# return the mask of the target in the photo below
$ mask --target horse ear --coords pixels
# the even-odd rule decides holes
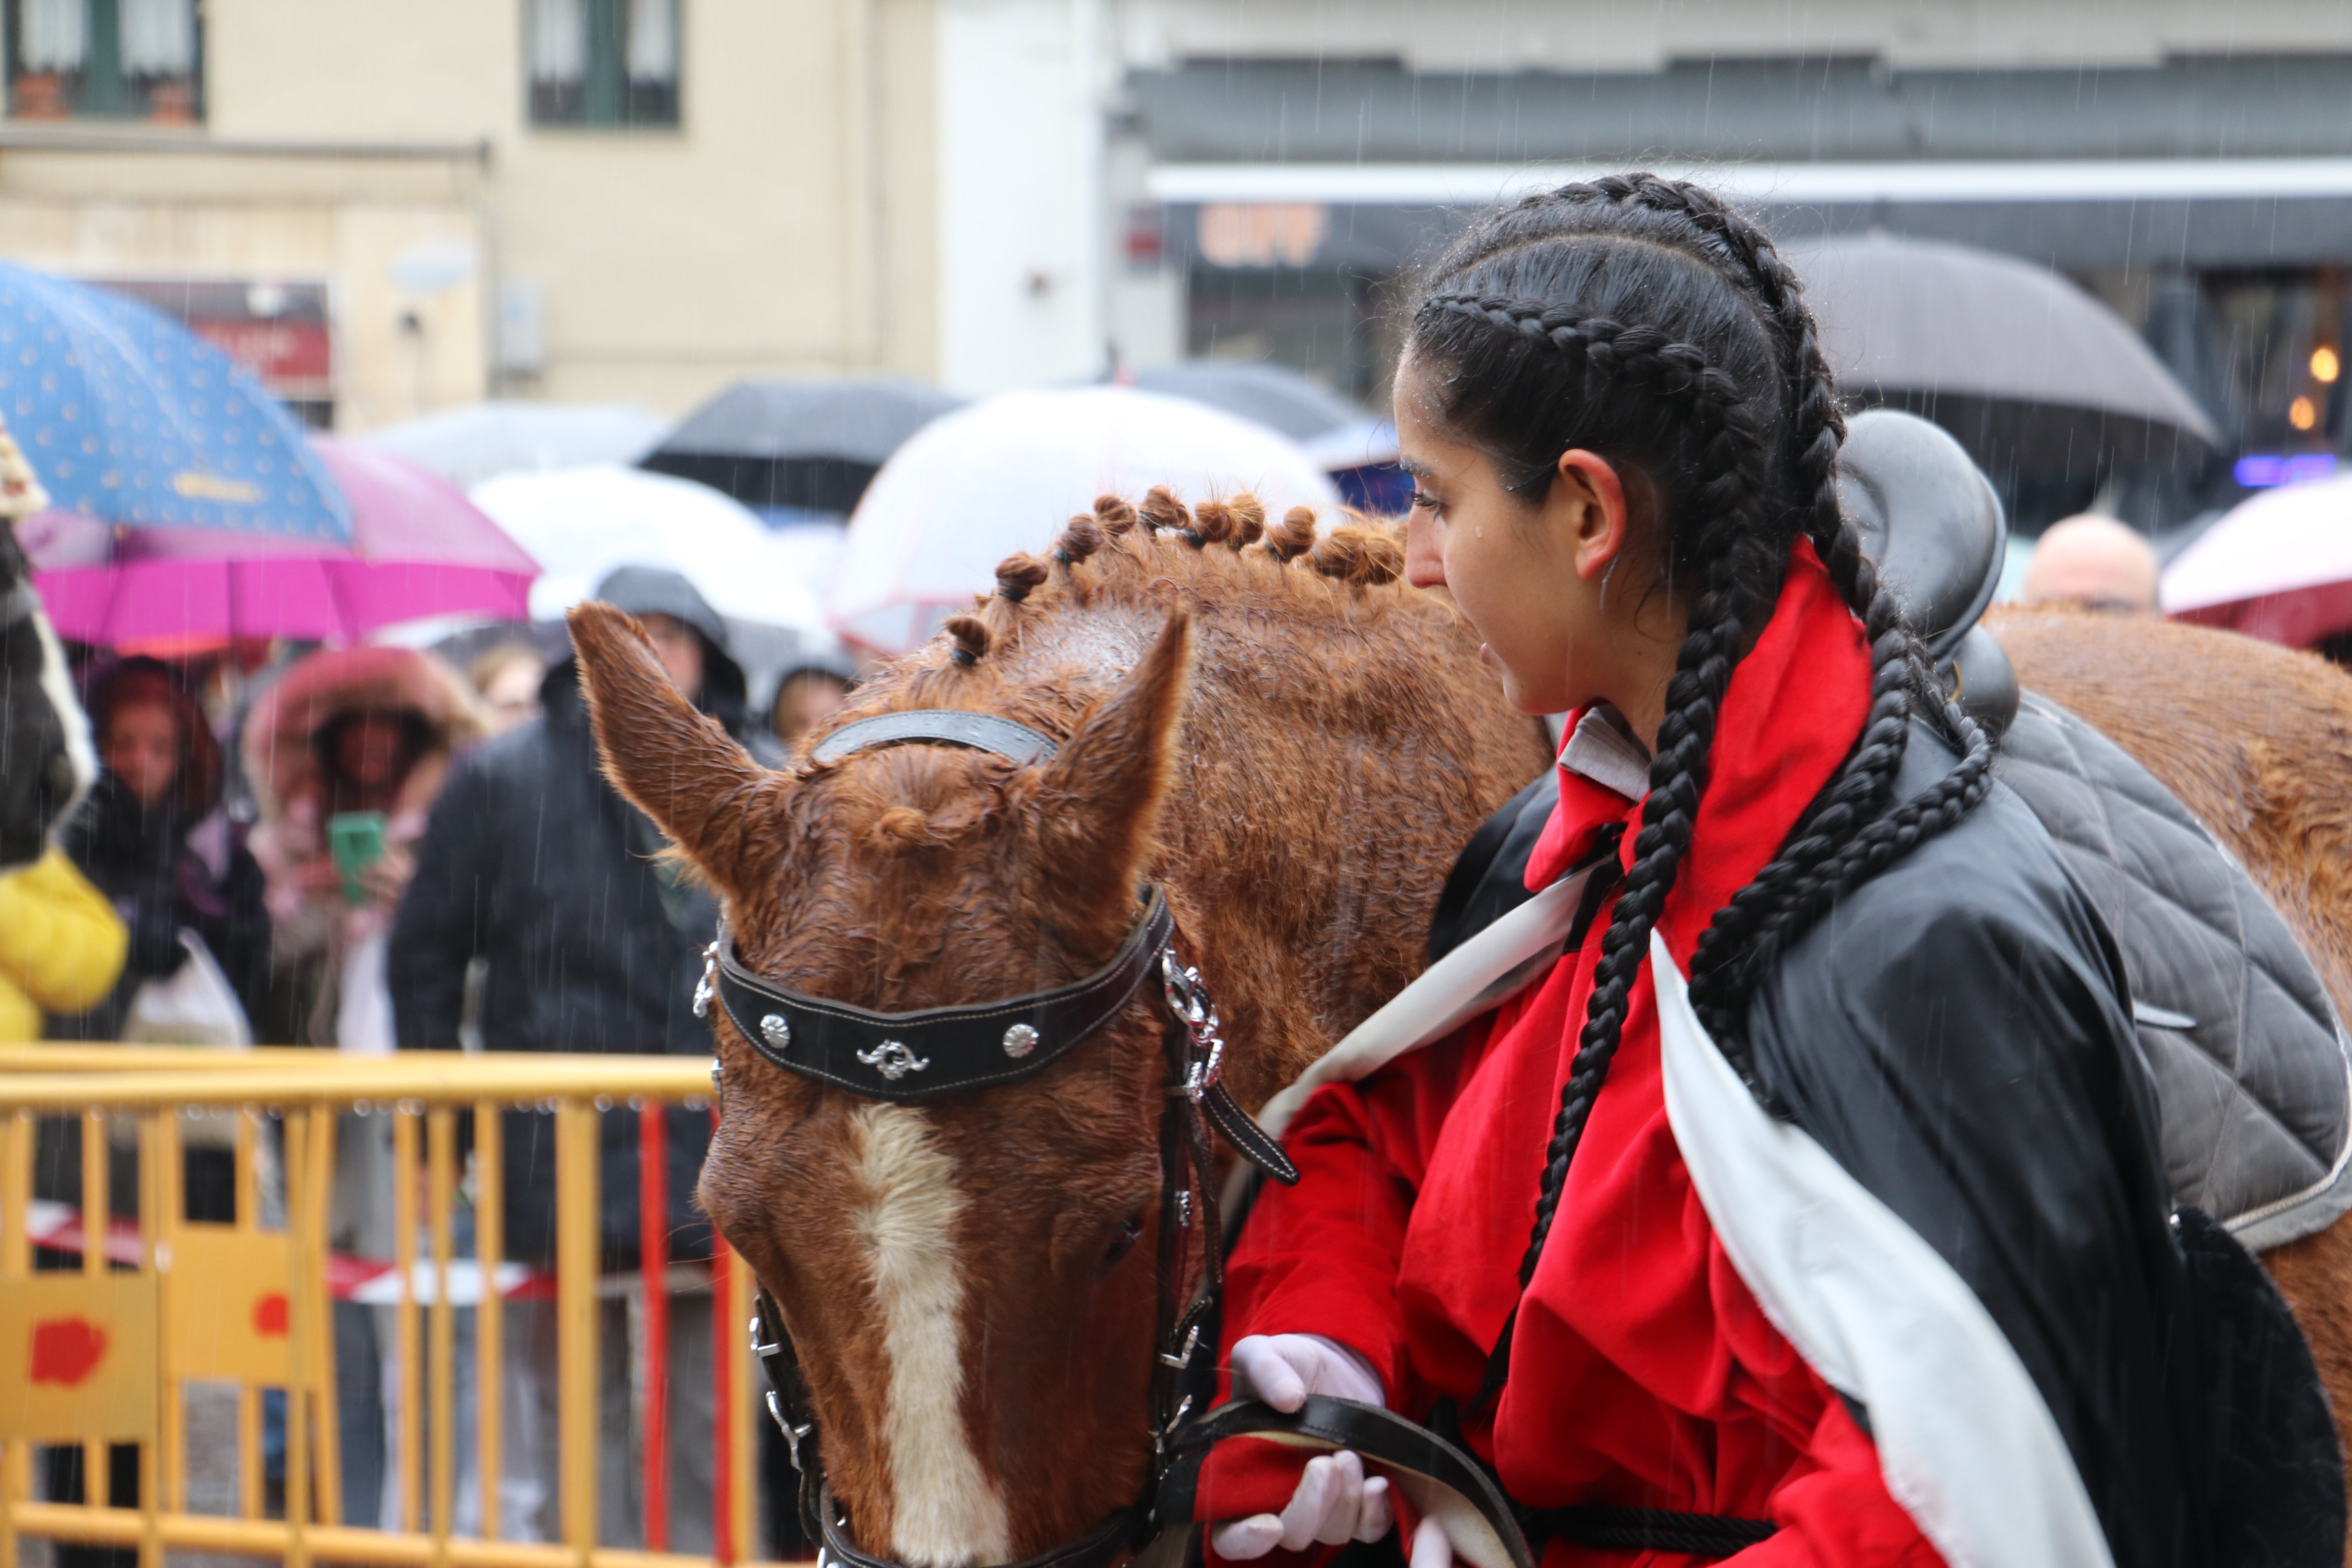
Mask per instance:
[[[1090,712],[1045,770],[1037,791],[1043,817],[1044,879],[1050,899],[1075,937],[1115,942],[1133,921],[1135,890],[1153,852],[1159,815],[1174,770],[1177,735],[1188,685],[1191,643],[1190,616],[1179,610],[1121,686]]]
[[[769,816],[762,795],[783,787],[782,777],[761,767],[716,720],[697,710],[674,686],[637,621],[607,604],[589,601],[572,609],[566,618],[583,681],[604,774],[621,794],[646,814],[718,887],[728,891],[762,880],[761,868],[748,863],[762,838],[758,830]]]

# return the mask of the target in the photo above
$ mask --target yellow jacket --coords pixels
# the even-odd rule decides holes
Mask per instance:
[[[30,1041],[41,1037],[41,1012],[73,1013],[93,1007],[109,994],[120,975],[127,952],[128,931],[110,904],[59,850],[53,848],[36,865],[0,878],[0,1041]]]

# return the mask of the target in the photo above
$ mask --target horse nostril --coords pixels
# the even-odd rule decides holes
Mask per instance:
[[[1132,1251],[1139,1239],[1143,1229],[1143,1216],[1139,1212],[1124,1221],[1105,1251],[1097,1268],[1097,1278],[1108,1274]]]

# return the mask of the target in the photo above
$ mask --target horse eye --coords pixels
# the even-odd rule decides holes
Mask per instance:
[[[1129,1217],[1115,1235],[1097,1267],[1097,1276],[1106,1275],[1129,1254],[1139,1240],[1143,1228],[1143,1216],[1139,1213]]]

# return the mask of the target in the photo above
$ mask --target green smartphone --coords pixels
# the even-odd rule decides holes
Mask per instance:
[[[360,876],[384,857],[387,817],[383,812],[337,813],[328,820],[330,855],[341,879],[346,902],[355,906],[365,901],[368,895]]]

